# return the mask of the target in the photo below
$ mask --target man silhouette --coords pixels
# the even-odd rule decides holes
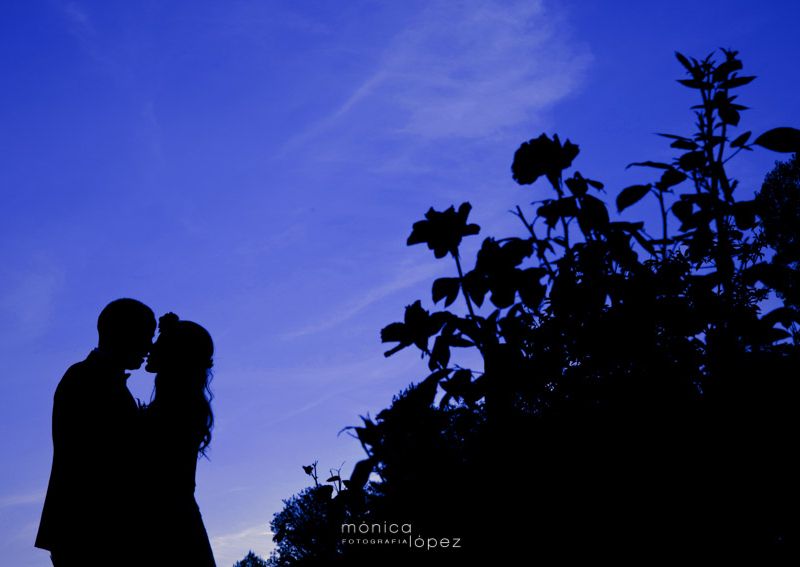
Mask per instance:
[[[58,567],[101,565],[134,565],[136,514],[136,437],[137,403],[127,388],[125,371],[139,368],[151,347],[156,327],[155,317],[151,309],[139,301],[125,298],[113,301],[103,309],[98,319],[98,345],[85,360],[70,367],[61,380],[54,395],[52,430],[54,452],[50,477],[35,546],[50,551],[53,564]]]

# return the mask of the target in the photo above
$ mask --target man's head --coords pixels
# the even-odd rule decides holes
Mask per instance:
[[[152,341],[156,328],[156,320],[153,311],[142,303],[134,299],[122,298],[111,302],[101,311],[97,325],[99,337],[98,347],[115,361],[122,368],[133,370],[139,368],[152,345]]]

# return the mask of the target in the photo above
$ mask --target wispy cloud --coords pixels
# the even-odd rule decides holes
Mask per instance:
[[[13,507],[43,503],[45,494],[42,490],[29,492],[5,495],[0,497],[0,510]]]
[[[67,1],[58,4],[67,30],[75,39],[86,55],[108,73],[116,78],[120,75],[121,67],[117,61],[109,55],[108,46],[103,46],[90,11],[83,5],[75,1]]]
[[[47,261],[44,257],[33,257],[30,265],[16,271],[9,269],[6,273],[6,285],[0,288],[0,313],[4,313],[4,319],[9,322],[14,322],[7,328],[12,329],[15,340],[28,341],[40,337],[47,329],[51,322],[51,318],[57,296],[64,284],[65,275],[62,269],[55,264]]]
[[[70,31],[76,36],[82,39],[86,39],[91,36],[95,36],[95,29],[87,12],[79,3],[72,1],[61,3],[62,11],[70,27]]]
[[[373,92],[386,78],[385,72],[379,70],[362,83],[357,86],[347,99],[329,114],[321,119],[312,123],[303,130],[293,136],[275,152],[272,155],[272,159],[283,159],[286,155],[330,130],[354,108],[362,101],[368,98]]]
[[[285,339],[293,339],[333,329],[346,322],[373,304],[394,293],[430,279],[435,275],[443,270],[441,265],[434,263],[422,263],[424,264],[408,265],[402,266],[391,279],[383,282],[370,289],[359,292],[357,298],[341,305],[317,321],[303,327],[287,332],[281,336]]]
[[[151,153],[158,162],[163,163],[164,159],[162,148],[162,130],[154,100],[149,100],[144,103],[141,116],[150,144]]]
[[[361,106],[377,103],[381,133],[393,136],[412,136],[418,142],[448,138],[471,139],[487,137],[532,118],[578,87],[591,58],[587,48],[570,42],[567,25],[559,14],[546,8],[541,0],[439,0],[426,5],[408,27],[400,31],[387,43],[379,67],[353,88],[350,95],[334,110],[289,141],[284,149],[293,148],[332,129]]]
[[[247,388],[248,396],[237,405],[237,415],[220,413],[217,420],[218,429],[227,431],[256,429],[262,431],[282,430],[284,422],[294,421],[320,407],[324,408],[322,413],[328,413],[328,408],[340,408],[344,400],[368,407],[375,407],[375,399],[364,398],[365,392],[375,389],[388,390],[393,394],[401,387],[420,377],[420,359],[416,356],[396,357],[389,361],[374,351],[368,356],[359,354],[341,362],[320,362],[299,360],[296,366],[268,368],[240,368],[232,367],[227,370],[228,375],[235,376]],[[284,392],[280,404],[274,404],[270,412],[264,412],[264,399],[272,397],[278,391]]]
[[[398,104],[408,112],[408,118],[403,129],[406,133],[427,138],[457,137],[470,138],[492,135],[503,128],[517,124],[566,95],[576,86],[589,60],[588,53],[560,39],[565,24],[540,1],[463,0],[434,2],[421,14],[416,24],[396,38],[387,60],[385,74]]]
[[[147,77],[147,73],[142,74],[137,68],[148,69],[147,58],[142,55],[150,41],[149,36],[145,33],[120,34],[107,25],[101,25],[97,16],[97,5],[89,6],[74,0],[62,1],[57,4],[67,31],[72,35],[84,54],[111,79],[132,93],[145,92],[152,93],[153,89],[143,77]],[[150,143],[150,151],[157,161],[163,161],[161,138],[161,129],[154,95],[150,94],[141,102],[140,119]]]
[[[268,523],[266,519],[263,524],[249,527],[236,532],[219,535],[211,538],[211,544],[218,565],[230,565],[240,560],[251,550],[260,556],[266,558],[274,547],[271,540],[272,534],[268,527]]]
[[[116,33],[114,29],[97,21],[97,5],[89,6],[73,0],[62,1],[57,4],[67,31],[72,35],[83,54],[117,84],[132,92],[138,92],[142,86],[135,70],[136,57],[143,45],[147,43],[147,37],[143,35],[123,34]],[[141,118],[152,139],[152,150],[156,156],[160,158],[160,131],[153,101],[152,97],[142,103]]]

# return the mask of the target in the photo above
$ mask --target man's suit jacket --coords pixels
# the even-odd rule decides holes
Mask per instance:
[[[54,451],[50,478],[35,546],[62,556],[84,555],[97,557],[104,552],[116,552],[129,549],[135,537],[137,495],[134,489],[137,473],[137,421],[138,405],[125,384],[128,375],[110,365],[101,352],[96,349],[85,360],[70,367],[56,389],[53,406],[52,429]]]

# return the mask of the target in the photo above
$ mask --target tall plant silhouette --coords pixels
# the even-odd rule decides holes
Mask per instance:
[[[627,166],[651,169],[653,181],[624,188],[615,195],[618,213],[650,197],[659,211],[655,229],[641,221],[613,220],[604,199],[604,185],[572,168],[579,155],[579,145],[545,133],[522,144],[513,156],[512,177],[535,200],[532,212],[516,207],[523,235],[484,239],[470,270],[459,252],[462,240],[480,232],[469,220],[469,202],[440,212],[432,209],[413,226],[408,245],[426,244],[436,258],[454,262],[454,274],[433,282],[431,300],[445,309],[430,312],[418,301],[406,307],[403,320],[388,325],[380,333],[390,356],[406,348],[417,348],[428,361],[429,375],[397,396],[389,408],[351,428],[367,455],[338,489],[313,487],[287,503],[287,510],[306,495],[308,513],[324,519],[314,543],[285,535],[310,520],[275,515],[276,548],[272,565],[308,565],[321,555],[313,546],[339,532],[343,521],[412,521],[420,534],[460,534],[470,558],[496,559],[498,553],[580,555],[662,555],[700,548],[718,553],[747,548],[778,554],[798,543],[789,519],[796,503],[796,468],[787,448],[797,425],[793,405],[799,349],[791,333],[799,319],[796,304],[780,299],[791,296],[794,279],[779,253],[772,262],[769,245],[797,239],[797,225],[783,222],[776,238],[774,198],[745,199],[725,168],[732,159],[759,146],[780,153],[800,150],[800,131],[780,126],[755,137],[738,130],[744,107],[735,93],[755,77],[742,75],[737,51],[725,50],[699,60],[676,54],[687,76],[678,82],[698,93],[693,134],[663,134],[677,154],[670,162],[639,161]],[[347,545],[335,537],[326,548],[327,560],[348,563],[401,553],[397,549]],[[416,561],[460,561],[458,550],[417,553]],[[460,349],[476,349],[482,364],[472,369],[456,363]]]

